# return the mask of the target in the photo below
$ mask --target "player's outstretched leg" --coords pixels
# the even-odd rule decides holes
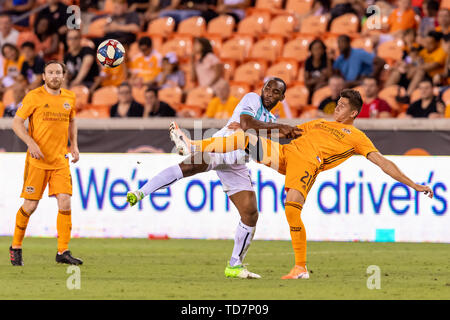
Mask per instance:
[[[142,200],[145,196],[143,192],[139,190],[134,190],[136,191],[128,191],[127,194],[127,202],[131,205],[129,206],[134,206],[138,201]]]
[[[171,122],[169,126],[169,134],[170,138],[174,143],[176,147],[177,151],[180,155],[187,155],[195,151],[195,146],[193,146],[190,139],[185,135],[176,122]]]

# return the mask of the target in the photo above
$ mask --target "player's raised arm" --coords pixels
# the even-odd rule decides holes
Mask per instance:
[[[420,185],[415,183],[409,178],[397,167],[395,163],[391,161],[384,157],[381,153],[377,152],[371,152],[367,155],[367,159],[369,160],[381,168],[383,171],[394,179],[410,187],[419,192],[423,192],[431,198],[433,197],[433,192],[430,187],[424,185]]]

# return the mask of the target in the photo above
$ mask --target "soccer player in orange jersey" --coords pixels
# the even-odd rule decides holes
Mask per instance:
[[[285,213],[289,224],[292,243],[295,255],[295,265],[290,272],[281,279],[306,279],[310,277],[306,267],[306,234],[304,225],[301,219],[301,212],[307,196],[319,173],[337,166],[355,154],[362,155],[382,169],[389,176],[419,192],[423,192],[432,198],[433,193],[429,186],[416,184],[402,172],[394,163],[383,156],[374,146],[370,139],[352,124],[359,113],[363,104],[359,91],[348,89],[342,91],[334,112],[334,121],[328,121],[320,119],[307,122],[297,126],[302,132],[301,136],[293,140],[288,144],[282,145],[273,141],[247,133],[239,129],[232,135],[225,137],[216,137],[199,141],[190,141],[185,137],[175,140],[178,149],[183,148],[193,151],[210,152],[228,152],[239,149],[247,150],[254,160],[276,170],[285,176],[285,187],[287,192],[285,206]],[[180,131],[173,136],[182,136],[181,130],[171,128]]]
[[[82,260],[73,257],[68,249],[71,231],[71,208],[72,180],[67,155],[68,138],[70,142],[70,152],[73,158],[72,163],[79,161],[79,153],[77,139],[77,127],[75,121],[75,94],[71,91],[61,88],[66,71],[64,64],[57,61],[48,61],[45,66],[43,75],[44,85],[28,92],[16,114],[13,123],[13,129],[15,133],[28,147],[25,164],[23,188],[21,195],[24,201],[16,216],[16,222],[12,244],[9,250],[11,263],[16,266],[23,266],[22,249],[22,243],[30,216],[35,211],[47,185],[49,186],[49,196],[55,196],[58,204],[57,227],[58,237],[57,241],[58,247],[56,257],[56,262],[77,265],[82,264]],[[24,125],[25,119],[29,119],[28,131]]]

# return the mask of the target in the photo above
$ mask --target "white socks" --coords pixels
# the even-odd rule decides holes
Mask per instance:
[[[251,227],[246,225],[240,220],[236,230],[234,247],[230,261],[230,266],[234,266],[242,264],[251,242],[253,238],[255,233],[256,227]]]
[[[146,196],[160,189],[165,188],[169,186],[175,182],[183,178],[183,174],[179,165],[175,165],[163,170],[150,180],[141,188],[139,190]]]

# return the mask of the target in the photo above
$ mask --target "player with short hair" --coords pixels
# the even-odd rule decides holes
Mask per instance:
[[[128,192],[127,200],[132,206],[145,197],[155,191],[169,186],[178,180],[206,171],[215,170],[223,186],[224,190],[238,210],[241,218],[237,226],[233,251],[228,265],[225,270],[225,276],[235,278],[260,278],[260,276],[247,270],[243,262],[254,235],[258,216],[256,197],[248,169],[245,162],[246,153],[240,150],[224,154],[199,154],[201,158],[194,154],[178,165],[171,166],[159,173],[138,190]],[[261,94],[249,93],[244,96],[236,107],[227,125],[213,136],[227,136],[235,132],[227,127],[232,122],[240,123],[243,128],[252,129],[258,132],[262,129],[270,132],[276,130],[287,136],[292,136],[297,128],[287,125],[274,123],[276,118],[270,111],[278,102],[283,100],[286,86],[283,80],[278,78],[270,78],[265,82]],[[190,151],[179,149],[182,154]],[[179,137],[172,137],[173,140]]]
[[[246,150],[251,154],[253,159],[274,169],[285,176],[285,187],[287,191],[285,206],[285,212],[290,228],[290,233],[295,256],[295,267],[281,279],[305,279],[310,277],[306,267],[306,233],[301,217],[303,205],[311,188],[320,172],[333,168],[350,158],[354,154],[359,154],[364,156],[393,178],[419,192],[423,192],[433,198],[433,191],[427,186],[416,184],[409,178],[391,161],[385,158],[375,147],[369,138],[352,124],[362,108],[362,100],[359,91],[348,89],[342,91],[334,112],[334,121],[328,121],[324,119],[310,121],[297,126],[302,130],[302,135],[285,145],[239,130],[227,137],[216,137],[199,141],[190,141],[184,137],[175,141],[177,147],[200,152],[229,152],[233,150]]]
[[[57,227],[58,232],[56,262],[77,265],[82,264],[82,260],[73,257],[68,249],[71,231],[71,206],[72,182],[67,153],[67,144],[70,139],[70,150],[75,164],[79,159],[79,153],[77,139],[77,127],[75,121],[75,94],[71,91],[61,88],[66,71],[65,64],[53,60],[45,64],[43,76],[44,85],[28,92],[16,114],[12,126],[15,133],[28,147],[26,158],[24,174],[24,181],[21,196],[24,200],[23,204],[17,213],[14,234],[12,244],[9,250],[12,266],[23,266],[22,249],[22,244],[31,214],[35,211],[47,185],[49,186],[49,196],[55,196],[58,204]],[[29,119],[28,131],[24,125],[25,119]]]

